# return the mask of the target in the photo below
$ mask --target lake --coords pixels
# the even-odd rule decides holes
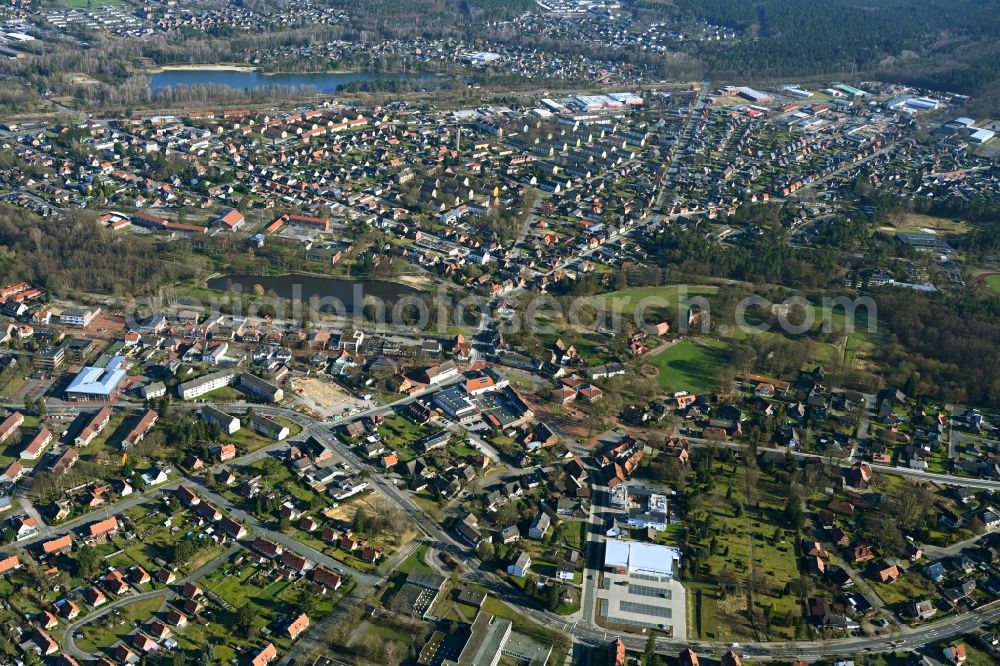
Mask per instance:
[[[417,289],[397,283],[377,280],[349,280],[301,274],[287,274],[275,276],[231,275],[210,279],[207,283],[208,289],[231,292],[235,289],[243,293],[254,294],[256,284],[260,285],[266,294],[275,294],[281,298],[307,301],[312,298],[335,298],[342,302],[349,311],[362,304],[365,297],[372,296],[387,302],[392,302],[404,296],[421,293]]]
[[[421,73],[380,73],[362,72],[340,73],[284,73],[268,74],[250,71],[216,70],[166,70],[150,75],[150,84],[153,93],[168,87],[203,84],[223,85],[236,89],[248,89],[272,86],[310,86],[322,93],[332,93],[337,91],[338,86],[344,85],[357,81],[387,80],[431,80],[433,75]]]

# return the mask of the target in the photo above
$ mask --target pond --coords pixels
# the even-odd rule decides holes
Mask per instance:
[[[230,70],[197,70],[177,69],[158,72],[150,75],[150,84],[153,93],[168,87],[205,84],[222,85],[241,90],[273,86],[301,87],[306,86],[317,89],[320,93],[335,93],[339,86],[359,81],[388,80],[409,80],[420,81],[433,79],[433,75],[420,73],[382,73],[360,72],[322,73],[279,73],[271,74],[252,71]]]

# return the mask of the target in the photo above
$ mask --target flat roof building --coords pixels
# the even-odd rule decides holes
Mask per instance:
[[[123,356],[114,356],[106,367],[91,366],[83,368],[77,375],[66,389],[66,396],[68,401],[83,401],[110,402],[119,396],[121,385],[126,376],[127,359]]]
[[[462,420],[468,417],[475,416],[479,410],[469,399],[460,386],[453,386],[438,392],[434,394],[433,399],[434,404],[440,408],[450,417],[457,420]]]
[[[509,620],[494,616],[488,613],[480,612],[475,619],[470,629],[471,633],[468,641],[459,656],[457,662],[459,666],[497,666],[502,656],[502,652],[512,632],[512,624]]]
[[[680,551],[675,548],[651,543],[626,541],[615,539],[607,539],[604,567],[620,574],[640,574],[654,576],[658,578],[673,578],[676,568],[681,556]]]
[[[838,84],[833,87],[844,92],[851,96],[862,97],[866,96],[868,94],[866,92],[857,88],[847,85],[842,84]]]
[[[72,326],[84,328],[88,327],[94,318],[102,312],[99,307],[92,310],[84,308],[71,308],[64,311],[60,314],[60,322],[68,326]]]
[[[994,138],[996,133],[994,131],[987,129],[979,129],[970,134],[970,139],[973,143],[980,144],[984,144]]]

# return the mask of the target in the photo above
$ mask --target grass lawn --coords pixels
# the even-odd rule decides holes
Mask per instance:
[[[23,371],[19,371],[9,372],[2,383],[0,383],[0,397],[11,397],[22,386],[26,379],[27,375],[27,370]]]
[[[244,395],[240,391],[233,387],[229,386],[224,386],[204,394],[202,398],[205,402],[235,402],[243,399]]]
[[[120,608],[120,614],[109,613],[93,622],[84,625],[80,628],[83,638],[76,640],[76,645],[83,650],[92,653],[115,644],[119,640],[123,639],[133,630],[132,623],[137,620],[145,622],[164,604],[165,594],[126,605]]]
[[[220,440],[234,444],[241,455],[253,452],[275,443],[275,440],[259,435],[247,425],[247,419],[241,417],[242,428],[233,435],[224,435]],[[301,427],[287,419],[276,417],[273,421],[289,429],[289,434],[286,440],[294,437],[301,432]]]
[[[568,521],[563,524],[562,533],[567,545],[575,549],[581,549],[586,539],[588,522],[581,520],[579,521]]]
[[[334,544],[328,543],[318,538],[315,534],[291,528],[285,532],[297,541],[311,547],[356,570],[368,573],[375,572],[377,565],[361,559],[356,555],[360,554],[360,550],[350,553],[341,549]],[[384,543],[376,543],[369,541],[375,545],[379,545],[384,548],[385,556],[390,555],[393,549]]]
[[[412,443],[436,431],[436,427],[425,425],[419,425],[398,414],[386,418],[378,429],[383,438],[383,442],[387,449],[395,451],[401,462],[406,462],[417,456],[416,452],[411,448]]]
[[[424,492],[413,493],[412,497],[417,504],[426,512],[430,512],[433,516],[441,513],[441,506],[429,492],[423,491]]]
[[[243,472],[253,475],[261,475],[266,481],[266,486],[294,498],[305,506],[310,506],[315,495],[312,490],[300,484],[291,471],[272,457],[266,457],[242,468]],[[259,513],[255,502],[249,502],[237,493],[235,487],[227,487],[220,490],[221,494],[232,500],[237,504],[252,509],[264,522],[276,522],[276,516],[268,514]]]
[[[695,394],[709,392],[717,388],[717,372],[724,362],[725,344],[720,342],[704,339],[701,344],[688,340],[680,341],[657,355],[650,357],[650,361],[659,371],[657,382],[667,392],[675,392],[685,390]]]
[[[857,359],[858,355],[870,356],[878,346],[886,340],[886,334],[882,332],[868,332],[867,312],[859,308],[854,330],[848,337],[845,344],[844,363],[846,367],[858,367]]]
[[[995,275],[991,275],[986,277],[985,281],[988,287],[993,291],[1000,292],[1000,274]]]
[[[363,636],[374,635],[385,641],[389,640],[403,643],[408,646],[415,640],[413,634],[404,633],[400,630],[387,626],[381,624],[369,623]]]
[[[14,462],[20,460],[20,454],[37,433],[37,417],[30,417],[25,415],[23,424],[19,427],[17,432],[9,439],[7,443],[0,445],[0,467],[5,468]],[[46,455],[53,444],[49,444],[42,455]],[[25,466],[30,466],[36,464],[34,461]],[[7,417],[5,415],[0,415],[0,420]],[[31,425],[29,425],[29,419],[31,419]]]
[[[201,652],[208,645],[214,645],[214,663],[229,663],[236,657],[236,649],[249,643],[232,632],[232,625],[235,609],[249,603],[254,612],[254,624],[258,630],[275,625],[281,618],[305,608],[314,622],[318,622],[328,615],[354,588],[353,582],[348,583],[335,594],[323,596],[310,593],[305,580],[286,581],[271,570],[260,569],[252,565],[235,565],[232,560],[202,580],[202,586],[222,599],[228,608],[210,602],[210,609],[205,613],[211,622],[205,626],[193,622],[173,633],[180,648],[189,654]],[[280,654],[288,651],[291,640],[279,633],[271,637]]]
[[[916,571],[906,573],[893,583],[885,584],[874,581],[869,581],[872,588],[887,605],[903,605],[913,600],[932,596],[936,590],[933,585]]]
[[[487,596],[482,606],[481,611],[510,620],[513,624],[515,630],[520,630],[519,627],[534,627],[536,630],[547,631],[544,627],[526,619],[523,615],[505,603],[491,596]]]
[[[909,653],[896,653],[892,654],[883,654],[872,657],[870,663],[869,661],[870,666],[905,666],[907,657],[909,656]]]
[[[608,313],[623,313],[631,316],[640,304],[646,313],[661,312],[665,309],[672,310],[675,314],[680,306],[680,302],[682,289],[687,296],[705,295],[712,295],[718,292],[718,286],[675,286],[632,288],[589,297],[589,301],[596,305],[602,305]]]
[[[126,512],[125,516],[132,524],[132,528],[138,536],[134,540],[116,536],[110,543],[99,546],[109,565],[125,569],[138,564],[153,575],[160,567],[154,561],[158,558],[176,565],[180,576],[189,573],[222,552],[223,547],[204,537],[204,532],[192,523],[186,511],[170,516],[172,526],[181,527],[175,534],[162,524],[168,516],[159,512],[150,513],[143,507]],[[193,539],[198,546],[188,562],[174,562],[174,549],[177,544],[188,539]]]
[[[943,656],[942,649],[960,642],[965,645],[966,651],[966,660],[962,666],[988,666],[997,664],[996,659],[986,652],[972,636],[967,635],[957,639],[945,642],[941,641],[934,643],[929,650],[929,654],[940,663],[945,664],[950,663]]]
[[[137,417],[131,417],[124,413],[113,413],[106,427],[91,442],[89,446],[78,449],[81,459],[96,462],[117,461],[121,456],[121,442],[138,419]],[[88,414],[87,419],[92,415]]]
[[[968,223],[959,220],[916,213],[905,213],[901,224],[895,227],[890,226],[882,227],[879,231],[893,231],[905,233],[927,234],[938,236],[959,235],[967,233],[970,229]]]
[[[443,618],[447,620],[454,620],[462,623],[471,624],[480,610],[472,605],[462,603],[450,598],[444,598],[439,600],[432,612],[435,616]]]
[[[426,562],[425,558],[428,551],[428,544],[421,543],[412,553],[397,569],[398,572],[408,574],[414,571],[433,572],[433,570]]]
[[[272,601],[291,583],[281,578],[250,566],[244,566],[219,580],[213,575],[207,584],[210,590],[224,600],[235,609],[251,601],[258,605]]]
[[[190,621],[183,629],[175,629],[172,636],[178,642],[178,648],[188,654],[196,654],[204,651],[207,647],[212,650],[213,663],[225,664],[232,663],[236,660],[237,655],[232,639],[224,634],[216,630],[219,625],[215,624],[203,625]]]

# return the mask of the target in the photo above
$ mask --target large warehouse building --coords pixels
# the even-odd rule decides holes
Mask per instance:
[[[632,575],[637,574],[669,579],[673,578],[681,556],[680,551],[675,548],[661,545],[642,542],[625,541],[617,539],[607,539],[604,567],[615,573]]]

